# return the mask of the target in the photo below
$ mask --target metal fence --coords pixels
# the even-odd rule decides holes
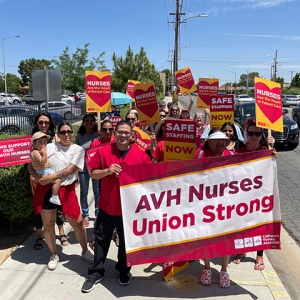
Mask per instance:
[[[36,105],[32,105],[4,106],[0,107],[0,135],[5,134],[13,135],[16,134],[21,134],[30,135],[32,128],[34,119],[38,112],[45,111],[45,107],[38,104]],[[71,123],[71,124],[82,120],[82,118],[85,114],[86,108],[86,102],[81,100],[75,103],[69,103],[69,106],[65,106],[57,107],[49,103],[49,112],[52,115],[55,125],[58,125],[60,122],[65,121]]]

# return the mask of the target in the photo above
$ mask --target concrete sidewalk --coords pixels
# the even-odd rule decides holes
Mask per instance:
[[[50,255],[46,243],[41,251],[32,250],[36,236],[34,232],[0,267],[0,300],[49,299],[116,299],[120,298],[125,299],[212,299],[216,300],[223,299],[260,299],[264,300],[275,299],[291,299],[268,259],[264,255],[265,270],[261,272],[253,270],[256,253],[248,253],[246,258],[238,265],[230,263],[228,269],[231,281],[231,288],[221,289],[218,284],[218,272],[220,268],[221,259],[212,259],[212,265],[213,277],[211,286],[200,285],[199,279],[203,268],[203,261],[195,261],[189,264],[189,267],[167,282],[163,280],[161,265],[153,264],[134,266],[131,271],[132,277],[130,286],[121,286],[118,282],[118,275],[114,267],[117,255],[117,247],[112,243],[105,266],[106,272],[102,282],[96,285],[94,290],[87,294],[81,293],[81,288],[86,276],[89,264],[80,257],[81,249],[75,238],[72,228],[66,222],[65,229],[70,241],[70,245],[63,248],[57,240],[57,247],[60,261],[56,270],[52,271],[47,270],[47,265]],[[89,197],[90,205],[90,216],[94,215],[93,210],[91,184]],[[90,221],[90,225],[87,231],[89,241],[92,235],[94,221]],[[181,287],[186,290],[178,290],[178,282]],[[79,187],[76,192],[79,196]]]

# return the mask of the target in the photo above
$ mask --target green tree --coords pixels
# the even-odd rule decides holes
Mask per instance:
[[[155,68],[154,64],[151,64],[149,60],[143,47],[140,48],[140,52],[138,54],[134,54],[129,45],[125,58],[119,57],[114,53],[112,57],[113,65],[114,63],[112,74],[112,87],[114,91],[125,92],[128,79],[140,81],[142,83],[150,82],[150,81],[154,82],[155,87],[157,95],[162,94],[163,90],[163,85],[158,72]]]
[[[21,76],[22,84],[23,86],[32,84],[32,71],[35,70],[41,70],[45,68],[48,69],[54,69],[51,65],[51,61],[50,60],[42,59],[38,59],[33,58],[29,59],[23,60],[19,63],[18,70],[18,71]]]
[[[274,80],[274,82],[279,83],[281,86],[281,90],[283,88],[284,82],[284,78],[282,77],[275,77]]]
[[[62,89],[70,91],[74,93],[85,90],[85,71],[89,70],[92,71],[105,71],[107,70],[105,62],[102,58],[105,54],[105,52],[100,53],[100,55],[96,58],[93,57],[89,62],[88,58],[89,50],[89,43],[84,45],[84,48],[77,47],[75,52],[71,56],[69,53],[69,48],[67,47],[64,49],[62,54],[58,58],[51,61],[56,69],[61,69],[62,79]]]
[[[296,74],[293,78],[291,82],[291,87],[295,87],[300,88],[300,73],[296,73]]]
[[[237,85],[238,86],[245,86],[246,88],[247,84],[247,78],[248,76],[248,87],[254,87],[254,79],[255,77],[259,77],[259,73],[257,72],[249,72],[248,75],[246,74],[242,74],[240,75],[240,79]]]

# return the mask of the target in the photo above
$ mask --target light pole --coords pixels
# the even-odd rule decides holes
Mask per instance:
[[[235,72],[228,70],[223,70],[229,72],[230,72],[234,74],[235,74],[235,90],[236,90],[236,72]],[[236,91],[235,91],[235,92],[236,92]]]
[[[3,59],[4,75],[5,91],[5,104],[6,106],[9,105],[7,98],[7,86],[6,75],[5,62],[4,45],[4,40],[11,38],[15,38],[14,37],[18,38],[21,36],[8,36],[10,37],[2,38],[1,37],[2,43],[2,49]]]

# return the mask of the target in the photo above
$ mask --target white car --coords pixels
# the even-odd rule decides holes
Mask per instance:
[[[69,104],[74,104],[75,103],[75,99],[67,95],[62,95],[62,101]]]
[[[235,97],[235,102],[250,102],[255,101],[255,99],[246,94],[240,94],[242,95],[237,95],[239,96]]]
[[[19,97],[13,94],[7,94],[7,99],[9,104],[14,104],[16,105],[22,103],[22,99]],[[5,104],[5,93],[0,93],[0,104],[3,105]]]
[[[286,94],[282,94],[282,106],[285,107],[283,106],[298,105],[300,102],[300,100],[298,96],[296,95]]]
[[[79,106],[75,105],[71,105],[67,103],[58,101],[52,101],[48,103],[49,110],[50,112],[54,112],[64,117],[64,119],[69,120],[73,119],[75,117],[80,117],[81,115],[81,109]],[[40,105],[41,110],[45,110],[46,103],[45,102]]]

